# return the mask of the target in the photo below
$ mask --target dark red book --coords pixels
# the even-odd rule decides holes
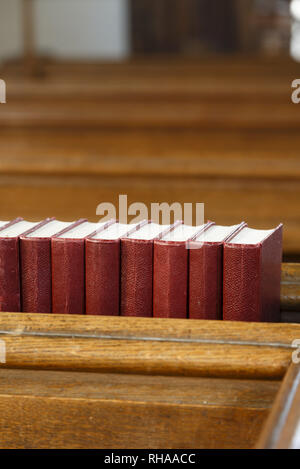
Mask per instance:
[[[280,322],[280,291],[282,248],[282,225],[272,230],[255,230],[245,227],[224,244],[223,300],[223,319],[236,321],[271,322]]]
[[[121,315],[126,316],[152,317],[153,311],[153,252],[154,240],[170,227],[168,226],[162,226],[151,222],[147,222],[140,226],[130,234],[121,240]]]
[[[174,227],[166,234],[154,242],[154,273],[153,296],[153,317],[176,318],[187,318],[188,312],[188,257],[189,251],[188,246],[188,242],[204,229],[206,225],[195,227],[181,224]]]
[[[122,237],[132,231],[136,225],[121,224],[116,222],[104,229],[98,231],[86,239],[86,314],[91,315],[109,315],[114,316],[119,315],[120,311],[120,241]]]
[[[52,290],[51,267],[51,237],[57,235],[62,231],[73,226],[72,222],[63,222],[53,219],[47,220],[37,228],[35,227],[24,235],[20,236],[21,269],[22,285],[22,311],[26,312],[50,314],[52,311]]]
[[[244,222],[243,224],[232,226],[220,226],[210,223],[203,232],[194,238],[189,244],[189,319],[195,319],[218,320],[222,319],[223,268],[223,246],[224,242],[239,230],[245,226]]]
[[[68,228],[58,235],[51,238],[52,274],[52,312],[55,314],[85,314],[85,238],[101,228],[106,223],[90,223],[82,219],[69,229]]]
[[[21,289],[20,266],[20,258],[19,237],[34,227],[39,226],[40,222],[29,222],[19,218],[1,227],[0,232],[0,311],[13,312],[21,312]]]

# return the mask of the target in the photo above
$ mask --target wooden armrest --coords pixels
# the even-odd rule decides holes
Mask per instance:
[[[300,365],[292,363],[289,368],[278,393],[270,415],[265,425],[257,446],[258,449],[300,449]]]

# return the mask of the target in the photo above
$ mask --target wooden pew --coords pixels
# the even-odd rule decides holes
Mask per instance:
[[[102,202],[111,202],[118,206],[118,194],[127,194],[129,204],[136,201],[145,202],[150,210],[150,202],[206,202],[206,216],[222,224],[238,223],[243,218],[253,227],[266,228],[283,222],[285,226],[284,243],[285,254],[293,258],[299,257],[300,221],[298,214],[299,184],[299,108],[291,103],[291,81],[299,75],[299,65],[287,59],[256,59],[236,57],[232,58],[207,58],[200,61],[180,61],[168,58],[148,60],[143,59],[121,64],[45,63],[45,78],[39,80],[18,76],[18,65],[3,68],[3,77],[8,81],[8,103],[0,107],[0,196],[5,202],[0,209],[0,217],[4,219],[19,215],[32,219],[38,219],[51,215],[70,220],[83,216],[95,221],[97,205]]]
[[[299,114],[296,106],[291,106],[291,82],[299,76],[300,66],[287,59],[262,63],[254,59],[243,60],[238,58],[229,60],[215,59],[215,61],[205,59],[201,62],[177,61],[166,64],[159,61],[91,65],[86,64],[53,65],[49,70],[44,80],[30,79],[15,76],[12,70],[3,70],[3,77],[7,82],[9,93],[8,105],[0,107],[0,122],[2,127],[69,127],[134,128],[186,128],[213,129],[217,128],[298,129],[299,123]]]
[[[283,222],[285,226],[284,235],[284,252],[289,255],[299,255],[300,223],[298,211],[300,169],[298,156],[300,141],[299,132],[237,132],[159,131],[114,131],[82,130],[78,133],[71,130],[2,130],[0,132],[1,153],[0,164],[0,197],[4,202],[0,208],[0,219],[10,219],[17,216],[38,220],[51,215],[61,219],[72,220],[83,216],[96,221],[96,206],[102,202],[112,202],[118,209],[118,194],[128,194],[128,205],[136,201],[145,202],[150,212],[151,202],[205,203],[205,216],[221,224],[239,223],[243,218],[253,227],[268,228]]]
[[[300,367],[299,363],[292,363],[289,367],[277,396],[271,412],[263,428],[263,430],[257,445],[257,449],[300,449]],[[300,354],[299,352],[298,359]]]
[[[283,397],[276,397],[283,380],[284,389],[296,375],[286,375],[296,349],[292,344],[300,335],[300,324],[267,324],[113,317],[97,317],[11,313],[0,313],[1,362],[0,367],[0,414],[1,448],[163,448],[252,448],[257,445],[270,447],[270,443],[257,443],[258,438],[268,418],[272,419]],[[282,310],[293,309],[300,316],[299,265],[283,265]],[[300,419],[293,412],[293,428]]]

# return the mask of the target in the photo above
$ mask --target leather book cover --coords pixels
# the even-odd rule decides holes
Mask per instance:
[[[179,240],[159,239],[154,241],[154,272],[153,295],[153,316],[164,318],[188,318],[188,262],[189,256],[188,241],[205,228],[205,224],[203,227],[185,227],[185,229],[189,228],[186,239]]]
[[[223,275],[223,245],[227,238],[231,236],[243,227],[244,223],[230,227],[225,227],[217,226],[213,223],[210,223],[200,236],[190,242],[189,251],[189,319],[222,320]]]
[[[125,230],[125,234],[131,230],[130,225],[120,227],[119,223],[114,223],[97,233],[101,236],[90,235],[86,240],[86,315],[107,315],[114,316],[119,315],[120,309],[120,235],[124,234],[121,227]],[[115,230],[115,237],[112,231]]]
[[[280,287],[282,252],[282,225],[280,225],[274,230],[264,231],[245,228],[224,244],[223,302],[223,320],[258,322],[276,322],[280,321]],[[254,231],[258,232],[261,231],[263,237],[259,241],[249,242],[246,230]]]
[[[20,265],[20,256],[19,239],[20,235],[29,230],[30,222],[26,222],[21,218],[17,218],[17,219],[4,226],[0,230],[0,311],[7,312],[21,312],[21,288]],[[22,228],[25,223],[26,227],[24,226],[23,232],[16,234],[4,234],[8,228],[18,230],[17,224],[22,222]]]
[[[138,228],[131,236],[131,238],[127,237],[121,239],[121,315],[126,316],[152,317],[153,313],[153,255],[154,239],[168,228],[153,224],[151,222]],[[152,226],[157,229],[155,234],[148,239],[143,239],[138,236],[138,230],[145,229]]]
[[[47,233],[43,236],[40,229],[34,228],[20,238],[21,267],[22,287],[22,311],[26,312],[50,314],[52,311],[52,291],[51,258],[51,236],[56,235],[68,226],[71,228],[74,224],[70,223],[59,222],[53,218],[51,218],[42,223],[39,228],[48,230],[51,234]],[[51,228],[52,223],[55,225]]]
[[[84,238],[62,238],[54,236],[51,240],[52,279],[52,313],[57,314],[85,314],[85,296],[84,292],[85,288],[85,243]],[[87,221],[86,219],[81,219],[72,226],[72,228],[81,225]],[[70,230],[70,228],[66,228],[60,235]]]

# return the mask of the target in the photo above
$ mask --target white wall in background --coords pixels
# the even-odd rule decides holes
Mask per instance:
[[[300,61],[300,0],[292,0],[290,5],[292,18],[293,18],[291,33],[291,42],[290,47],[291,55],[296,61]]]
[[[21,17],[20,0],[0,0],[0,60],[7,57],[13,57],[18,54],[19,54],[22,49],[22,31],[20,26],[21,22]]]
[[[129,42],[128,11],[128,0],[35,0],[35,7],[36,41],[39,52],[53,55],[63,58],[122,58],[128,55],[130,47]],[[9,57],[22,53],[21,0],[0,0],[0,60]]]

